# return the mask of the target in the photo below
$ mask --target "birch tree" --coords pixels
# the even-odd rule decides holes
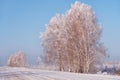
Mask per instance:
[[[24,53],[20,51],[21,52],[17,52],[19,53],[13,55],[9,57],[8,62],[8,66],[13,67],[25,67],[26,63],[26,58]]]
[[[57,14],[56,16],[52,18],[47,26],[47,28],[45,32],[41,35],[43,49],[45,54],[46,62],[51,63],[58,66],[60,71],[62,70],[69,71],[84,73],[87,73],[93,71],[93,67],[95,70],[95,66],[98,62],[99,63],[105,58],[106,54],[106,49],[104,45],[100,43],[102,42],[100,41],[102,30],[102,29],[97,20],[96,16],[91,7],[85,4],[77,2],[75,2],[74,5],[71,6],[70,11],[69,9],[65,15],[63,15]]]

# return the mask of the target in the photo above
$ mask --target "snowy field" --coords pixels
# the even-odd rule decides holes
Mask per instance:
[[[120,76],[105,75],[95,74],[87,74],[71,73],[67,72],[51,71],[45,70],[35,69],[19,68],[12,68],[4,67],[0,67],[0,80],[120,80]]]

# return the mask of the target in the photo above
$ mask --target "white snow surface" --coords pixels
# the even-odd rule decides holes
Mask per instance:
[[[110,75],[94,74],[85,74],[75,73],[63,72],[55,71],[43,70],[37,69],[21,68],[16,68],[4,67],[0,67],[0,80],[120,80],[120,76]]]

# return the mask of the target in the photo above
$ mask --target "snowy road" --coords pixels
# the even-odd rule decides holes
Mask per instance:
[[[1,66],[0,71],[0,80],[120,80],[120,76],[115,76],[105,75],[101,75],[85,74],[71,73],[65,72],[51,71],[43,70],[35,69],[19,68],[8,68],[6,67],[2,68]]]

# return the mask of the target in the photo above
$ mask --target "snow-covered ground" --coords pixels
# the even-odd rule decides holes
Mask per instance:
[[[4,67],[0,67],[0,80],[120,80],[120,76],[105,75],[95,74],[88,74],[72,73],[66,72],[52,71],[44,70],[36,69],[20,68],[16,68]]]

